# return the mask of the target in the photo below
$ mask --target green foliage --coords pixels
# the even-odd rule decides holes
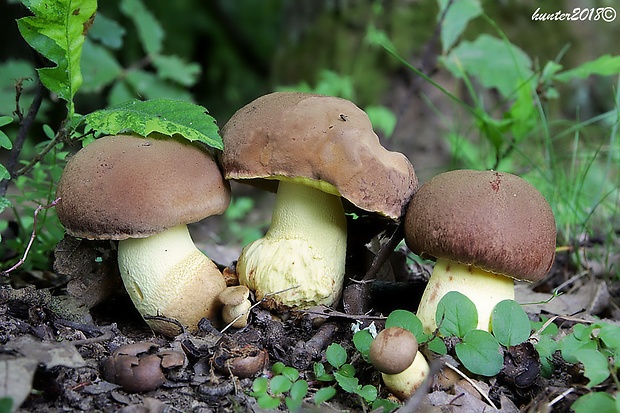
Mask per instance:
[[[281,362],[276,362],[272,367],[272,371],[273,375],[270,379],[265,377],[260,377],[254,380],[250,394],[252,397],[256,398],[258,405],[263,409],[275,409],[284,403],[289,411],[295,412],[300,411],[309,391],[309,385],[306,379],[300,379],[300,372],[295,368],[288,366]],[[317,406],[330,399],[335,395],[335,389],[330,387],[319,389],[315,394],[313,400]]]
[[[568,99],[561,94],[567,92],[566,84],[579,85],[586,96],[590,93],[584,79],[594,76],[612,76],[620,74],[620,56],[604,55],[573,68],[564,68],[559,60],[538,63],[508,38],[495,21],[486,14],[480,1],[468,0],[453,2],[438,0],[442,53],[439,58],[439,65],[464,84],[466,92],[463,98],[438,84],[400,55],[394,43],[386,33],[373,26],[369,28],[367,36],[371,44],[380,46],[400,62],[442,92],[470,117],[459,117],[445,137],[453,156],[453,167],[462,168],[503,170],[521,175],[541,191],[553,208],[558,226],[560,242],[569,243],[583,234],[605,234],[612,240],[619,221],[620,177],[620,142],[617,138],[620,97],[608,79],[607,98],[610,103],[603,113],[582,120],[577,106],[574,118],[566,119],[560,108],[566,112]],[[473,35],[467,31],[473,21],[487,23]]]
[[[551,377],[554,372],[555,365],[552,360],[552,355],[558,351],[564,361],[568,363],[583,367],[583,374],[588,380],[587,387],[592,390],[610,378],[617,384],[618,380],[618,369],[620,365],[620,326],[600,321],[588,325],[576,324],[568,334],[560,334],[557,327],[553,324],[541,331],[537,331],[534,342],[535,348],[539,352],[542,365],[542,372],[547,377]],[[619,411],[620,401],[617,397],[603,392],[594,391],[580,397],[571,407],[576,413],[585,413],[591,411],[604,411],[614,412]],[[542,322],[532,324],[540,330]]]
[[[0,399],[0,413],[11,413],[13,410],[13,399],[10,397],[3,397],[1,398]]]
[[[17,163],[9,171],[5,165],[0,165],[0,211],[11,207],[12,217],[0,219],[0,230],[6,230],[10,219],[18,225],[17,237],[3,240],[0,253],[3,261],[17,261],[25,250],[28,254],[21,270],[51,269],[50,255],[64,233],[53,209],[42,208],[35,219],[35,209],[51,204],[68,154],[66,143],[76,139],[91,138],[94,132],[113,134],[124,131],[131,131],[145,136],[152,132],[181,136],[191,141],[198,141],[217,149],[223,149],[216,122],[204,107],[190,103],[192,97],[184,88],[194,84],[200,71],[198,65],[185,63],[178,57],[164,52],[163,41],[164,33],[154,17],[139,0],[123,0],[121,7],[139,29],[139,39],[147,55],[138,66],[126,71],[113,53],[123,47],[125,29],[115,21],[99,13],[95,16],[97,1],[91,0],[42,2],[38,0],[23,0],[23,4],[34,14],[17,21],[20,32],[30,46],[51,62],[54,66],[34,69],[24,61],[8,61],[0,66],[0,71],[10,82],[3,80],[0,86],[4,92],[0,104],[1,113],[13,112],[13,116],[0,116],[0,149],[14,152]],[[66,117],[55,123],[55,129],[45,123],[44,109],[54,104],[44,100],[34,105],[37,89],[29,87],[30,77],[37,76],[45,88],[66,102]],[[79,92],[100,92],[105,88],[110,91],[108,100],[119,104],[83,117],[75,113],[75,99]],[[17,135],[28,137],[33,130],[35,137],[17,143]],[[37,237],[30,250],[26,249],[33,233]],[[136,97],[154,97],[158,99],[142,101]],[[5,196],[10,183],[16,188]],[[151,66],[155,73],[146,71],[146,66]],[[24,109],[24,103],[33,107]],[[83,128],[85,118],[88,124]]]
[[[531,324],[527,315],[520,305],[513,300],[503,300],[494,307],[491,317],[491,324],[493,333],[501,345],[508,347],[517,345],[525,341],[530,337],[531,331]]]
[[[478,323],[478,315],[475,305],[471,300],[461,293],[456,291],[450,291],[441,299],[437,306],[436,313],[436,318],[441,334],[448,336],[464,337],[470,331],[474,330]]]
[[[252,242],[263,237],[265,228],[269,223],[248,223],[248,217],[251,211],[256,207],[254,199],[250,197],[244,196],[237,197],[233,196],[229,206],[224,214],[225,225],[226,231],[223,238],[224,242],[240,245],[247,245]]]
[[[12,150],[12,142],[4,132],[0,130],[0,147],[8,150]],[[14,120],[10,116],[0,116],[0,128],[9,124]],[[5,179],[9,179],[10,175],[8,171],[4,166],[0,164],[0,180]],[[4,208],[0,208],[1,212]],[[1,198],[4,199],[4,197]]]
[[[602,392],[593,392],[580,397],[571,405],[571,409],[576,413],[589,413],[593,412],[604,413],[616,413],[620,411],[620,407],[617,400],[610,394]]]
[[[87,123],[92,128],[106,134],[115,134],[125,131],[130,131],[146,137],[151,133],[156,132],[170,136],[177,134],[191,141],[200,141],[211,147],[218,149],[223,149],[223,144],[214,119],[209,115],[206,108],[189,102],[167,99],[154,99],[146,101],[133,100],[112,107],[94,112],[85,117]]]
[[[462,341],[455,346],[455,350],[456,354],[466,368],[472,373],[490,377],[498,374],[501,370],[503,366],[503,357],[500,351],[500,346],[496,338],[487,331],[479,330],[471,330],[462,337]]]
[[[54,67],[37,69],[41,82],[50,90],[67,102],[70,117],[74,111],[73,98],[82,83],[82,76],[80,68],[80,59],[85,36],[91,26],[97,6],[96,0],[55,0],[51,1],[37,0],[22,0],[23,4],[33,12],[34,16],[18,19],[18,27],[23,37],[31,47],[57,65]]]
[[[102,13],[98,13],[84,46],[84,54],[82,62],[84,77],[83,93],[107,93],[107,105],[120,104],[133,99],[151,99],[166,98],[192,102],[193,96],[185,89],[195,85],[201,72],[200,66],[194,62],[187,62],[182,58],[174,54],[167,53],[164,46],[166,35],[162,25],[150,9],[140,0],[121,0],[120,5],[120,12],[130,20],[137,33],[137,38],[144,54],[128,64],[123,63],[121,50],[125,44],[125,37],[127,30],[116,21]]]
[[[492,313],[492,334],[486,331],[476,329],[478,320],[476,307],[471,300],[461,293],[454,291],[445,295],[438,304],[436,314],[439,326],[439,332],[445,337],[455,337],[460,339],[454,347],[456,355],[463,365],[472,373],[490,377],[498,374],[503,367],[503,357],[500,346],[510,347],[520,344],[529,338],[531,331],[531,323],[522,308],[512,300],[504,300],[496,305]],[[443,348],[435,343],[433,349],[440,353],[444,353]]]

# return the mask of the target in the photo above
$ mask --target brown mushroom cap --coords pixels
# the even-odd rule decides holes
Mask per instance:
[[[489,171],[457,170],[439,174],[421,186],[410,202],[405,220],[406,243],[411,250],[419,255],[445,259],[477,267],[490,272],[501,274],[520,280],[537,281],[547,274],[554,260],[556,240],[556,229],[554,215],[547,201],[533,186],[523,179],[508,173]]]
[[[222,163],[226,179],[245,180],[263,178],[302,178],[329,183],[334,186],[340,195],[359,208],[395,219],[401,216],[418,183],[411,163],[403,154],[386,150],[380,143],[365,112],[348,100],[333,97],[293,92],[277,92],[260,97],[237,111],[221,130],[224,143]]]
[[[146,237],[178,225],[192,223],[212,215],[224,213],[230,201],[230,189],[212,156],[197,145],[184,141],[152,134],[147,138],[125,135],[109,136],[98,139],[76,153],[68,162],[59,183],[57,194],[61,199],[56,208],[58,216],[69,234],[79,237],[95,239],[121,239]]]
[[[370,347],[369,354],[370,361],[377,370],[386,374],[397,374],[402,372],[408,368],[413,362],[416,356],[418,348],[418,343],[412,332],[400,327],[390,327],[381,331],[372,342]]]

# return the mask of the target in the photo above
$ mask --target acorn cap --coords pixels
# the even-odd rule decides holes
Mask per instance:
[[[76,153],[66,165],[58,186],[57,196],[61,198],[56,208],[59,219],[70,235],[91,239],[112,239],[143,238],[176,226],[199,221],[209,216],[223,213],[230,202],[230,189],[212,156],[204,149],[183,139],[176,139],[152,133],[148,138],[125,135],[108,136],[96,140]]]
[[[413,252],[423,257],[439,258],[475,266],[484,270],[521,280],[536,281],[544,277],[549,271],[554,260],[556,241],[556,228],[554,216],[550,206],[538,190],[522,178],[503,172],[463,170],[456,170],[437,175],[419,188],[410,203],[405,219],[405,239],[408,246]]]
[[[380,143],[365,112],[349,101],[341,98],[294,92],[277,92],[260,97],[237,111],[222,129],[224,148],[221,159],[226,179],[243,180],[253,180],[255,185],[274,190],[278,182],[268,181],[283,178],[319,182],[318,187],[326,183],[334,187],[339,195],[358,208],[394,219],[401,217],[418,183],[413,167],[408,159],[401,153],[388,151]]]

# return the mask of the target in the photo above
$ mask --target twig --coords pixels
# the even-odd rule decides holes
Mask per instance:
[[[14,173],[14,177],[20,176],[25,174],[44,158],[46,154],[50,152],[55,146],[67,136],[67,130],[65,126],[66,121],[64,121],[62,125],[52,140],[45,146],[41,152],[36,155],[25,165]]]
[[[547,404],[547,405],[550,409],[552,406],[560,401],[566,397],[566,396],[575,391],[575,389],[573,388],[569,388],[556,397]]]
[[[51,203],[47,205],[39,205],[35,210],[33,216],[33,228],[30,239],[27,245],[23,255],[21,259],[14,265],[8,269],[1,272],[0,271],[0,275],[4,276],[8,276],[10,272],[11,272],[23,265],[25,261],[33,243],[36,237],[37,217],[38,213],[43,209],[48,209],[56,206],[60,199],[61,198],[57,198]]]
[[[383,265],[387,260],[398,244],[402,240],[404,236],[403,222],[402,219],[388,240],[379,250],[377,254],[374,258],[370,267],[364,276],[362,280],[368,280],[375,279],[377,274]]]
[[[330,341],[333,341],[333,336],[337,329],[336,323],[324,323],[318,330],[307,342],[299,341],[292,351],[290,360],[293,367],[300,369],[305,369],[309,366],[311,362],[319,356],[323,348],[325,348]]]
[[[447,362],[443,364],[455,372],[468,382],[477,392],[485,399],[487,403],[495,409],[497,409],[497,408],[492,401],[484,391],[472,380],[466,375],[462,372],[456,367]]]
[[[441,367],[441,363],[436,360],[430,363],[430,370],[427,376],[424,380],[421,385],[406,402],[406,403],[396,410],[396,413],[412,413],[420,411],[420,408],[425,396],[429,393],[429,391],[434,379],[434,377],[439,371]]]

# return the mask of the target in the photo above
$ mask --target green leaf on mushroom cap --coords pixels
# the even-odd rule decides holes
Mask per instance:
[[[190,141],[198,141],[217,149],[223,149],[223,144],[214,118],[209,115],[206,108],[189,102],[171,99],[154,99],[146,101],[132,100],[106,109],[93,112],[85,117],[86,121],[90,127],[100,132],[111,135],[129,131],[145,136],[155,132],[170,136],[177,134]]]

